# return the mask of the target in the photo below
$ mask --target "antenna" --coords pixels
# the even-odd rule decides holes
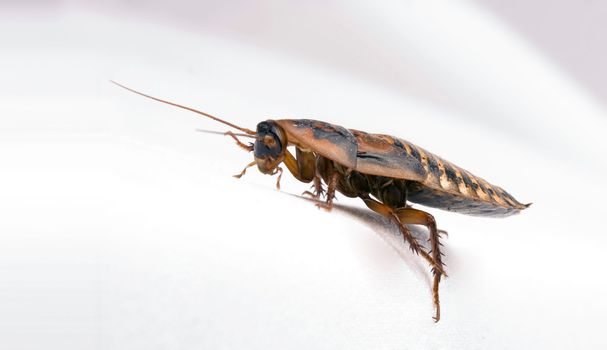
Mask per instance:
[[[110,82],[122,88],[134,93],[156,101],[170,105],[190,111],[196,113],[214,120],[244,132],[250,135],[255,135],[256,133],[249,129],[241,127],[221,119],[205,112],[189,107],[172,102],[155,97],[148,95],[125,86],[110,79]]]

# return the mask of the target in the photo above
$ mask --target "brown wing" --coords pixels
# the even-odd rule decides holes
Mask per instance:
[[[404,140],[386,135],[370,134],[355,130],[350,130],[357,140],[358,148],[358,155],[356,170],[362,173],[410,180],[408,184],[408,200],[420,204],[470,215],[493,216],[508,216],[516,213],[529,206],[520,203],[500,187],[492,185],[483,179],[475,176],[469,172],[431,153]]]
[[[352,169],[356,168],[357,156],[357,141],[353,134],[347,129],[340,126],[320,121],[305,119],[294,120],[282,119],[284,120],[273,120],[284,129],[287,133],[288,142],[293,144],[302,149],[306,150],[310,150],[316,153]]]
[[[351,133],[355,136],[358,146],[357,161],[355,169],[361,173],[424,182],[427,176],[427,171],[423,166],[419,159],[411,156],[406,150],[407,145],[398,139],[387,135],[370,134],[356,130],[350,129]]]

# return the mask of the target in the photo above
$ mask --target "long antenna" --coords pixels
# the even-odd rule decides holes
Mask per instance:
[[[110,82],[122,88],[134,93],[156,101],[170,105],[190,111],[204,116],[239,130],[244,132],[250,135],[255,135],[256,133],[249,129],[241,127],[216,117],[212,115],[196,109],[175,103],[165,100],[148,95],[125,86],[110,79]]]
[[[228,135],[226,132],[209,130],[201,129],[194,129],[198,132],[206,133],[210,134],[225,135],[223,136]],[[232,133],[230,132],[232,135],[237,136],[243,137],[252,138],[256,139],[256,136],[245,134],[236,133]]]

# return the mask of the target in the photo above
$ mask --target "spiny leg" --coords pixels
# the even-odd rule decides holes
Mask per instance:
[[[316,206],[324,209],[331,212],[333,205],[333,201],[334,199],[338,181],[340,176],[338,172],[331,173],[327,186],[326,202],[322,203],[317,203]]]
[[[439,286],[442,274],[443,275],[447,276],[443,269],[444,265],[442,261],[442,257],[443,255],[440,250],[440,246],[442,245],[439,240],[440,236],[433,216],[423,211],[411,208],[406,208],[397,210],[397,215],[404,224],[414,224],[423,225],[427,227],[429,231],[429,240],[431,245],[431,249],[432,258],[440,268],[433,267],[432,272],[434,277],[433,284],[433,297],[436,310],[435,323],[440,319]]]
[[[404,238],[409,244],[413,252],[417,253],[430,263],[434,277],[433,286],[433,299],[436,310],[435,316],[433,317],[436,323],[440,318],[440,306],[438,290],[440,279],[443,274],[445,275],[440,258],[440,250],[437,255],[432,244],[434,256],[430,256],[412,235],[408,228],[406,226],[407,223],[412,224],[418,224],[418,220],[414,220],[411,218],[418,218],[418,215],[410,215],[411,213],[405,211],[402,215],[405,219],[410,219],[414,222],[402,220],[401,214],[405,209],[402,209],[396,212],[390,207],[367,196],[365,197],[361,197],[370,209],[378,213],[394,220],[399,226]],[[429,236],[433,237],[433,232],[431,231]],[[438,255],[439,259],[438,260],[433,257]],[[438,239],[435,237],[437,239],[431,238],[431,242]]]
[[[256,165],[256,161],[253,161],[247,165],[242,171],[242,172],[236,175],[232,175],[236,178],[241,178],[246,172],[246,171],[248,168],[253,166]]]
[[[405,240],[409,245],[413,252],[422,256],[426,260],[434,267],[438,266],[434,260],[424,249],[419,243],[416,238],[412,235],[410,231],[401,221],[398,216],[393,209],[388,206],[369,197],[362,197],[363,200],[368,207],[372,210],[395,221],[398,225]]]
[[[426,226],[429,231],[429,240],[431,244],[432,254],[433,258],[443,266],[442,259],[443,254],[441,254],[440,249],[441,244],[439,240],[441,233],[446,234],[446,231],[438,230],[434,217],[430,214],[420,210],[411,208],[404,208],[396,211],[397,215],[404,224],[414,224]],[[444,271],[438,271],[445,275]]]
[[[307,191],[303,192],[302,195],[307,195],[311,197],[312,199],[319,200],[320,198],[324,193],[324,191],[322,185],[322,181],[320,177],[319,176],[315,176],[312,188],[314,189],[314,193]]]

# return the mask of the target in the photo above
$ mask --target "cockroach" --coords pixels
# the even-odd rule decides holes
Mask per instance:
[[[271,119],[258,123],[255,131],[234,124],[204,112],[142,93],[112,81],[116,85],[142,96],[196,113],[226,125],[241,132],[237,133],[230,131],[223,133],[235,140],[237,145],[248,152],[253,152],[254,158],[236,177],[241,178],[248,168],[256,165],[261,173],[271,175],[278,174],[276,186],[279,190],[283,170],[279,165],[284,164],[290,173],[298,180],[305,183],[313,183],[313,192],[303,192],[316,200],[319,207],[331,210],[336,192],[352,198],[361,198],[368,208],[396,223],[404,239],[414,253],[418,254],[430,264],[433,277],[432,293],[435,310],[434,322],[439,322],[440,316],[439,285],[442,277],[447,276],[442,259],[440,236],[444,231],[438,230],[434,217],[429,213],[411,207],[408,202],[468,215],[504,217],[516,214],[530,205],[521,203],[503,189],[405,140],[392,136],[368,133],[320,121],[307,119]],[[423,225],[429,230],[429,250],[414,237],[406,225]],[[254,138],[254,143],[245,144],[238,137]],[[287,146],[295,146],[295,156],[289,150]],[[324,195],[324,203],[318,201]]]

